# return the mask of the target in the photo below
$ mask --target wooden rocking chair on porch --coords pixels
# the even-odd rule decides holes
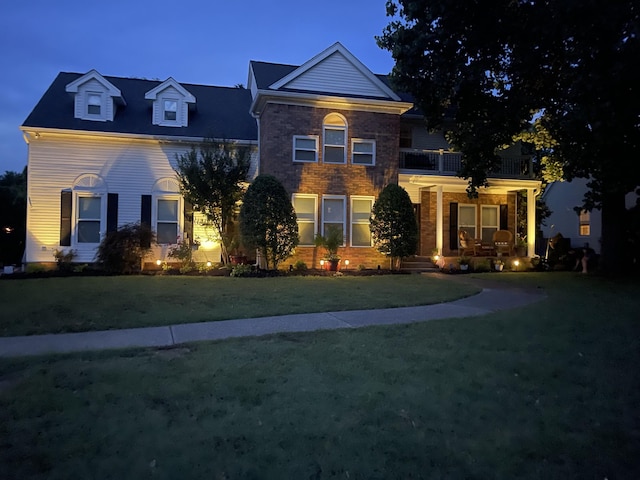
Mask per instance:
[[[497,230],[493,235],[493,241],[495,250],[498,255],[505,253],[511,257],[514,253],[514,246],[513,235],[510,231],[506,230]]]
[[[459,245],[458,254],[461,256],[471,255],[474,256],[477,254],[478,243],[475,239],[470,236],[466,230],[460,229],[459,232]]]

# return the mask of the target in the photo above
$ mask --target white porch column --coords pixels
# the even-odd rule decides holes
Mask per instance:
[[[437,186],[436,189],[437,198],[436,209],[436,247],[439,255],[442,255],[443,249],[443,190],[442,186]]]
[[[532,258],[535,254],[536,228],[536,200],[535,189],[529,188],[527,191],[527,256]]]

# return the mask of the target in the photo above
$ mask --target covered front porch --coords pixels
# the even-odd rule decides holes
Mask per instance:
[[[511,179],[501,178],[489,179],[489,186],[481,189],[477,198],[469,198],[466,193],[468,182],[460,177],[436,175],[424,175],[400,172],[399,183],[409,194],[415,206],[420,229],[420,238],[419,255],[426,256],[456,257],[461,255],[459,236],[460,227],[465,228],[471,233],[471,237],[479,241],[478,249],[469,256],[488,257],[495,256],[499,253],[491,243],[492,234],[499,230],[506,230],[512,233],[515,251],[515,240],[518,236],[518,192],[524,192],[526,200],[526,232],[519,232],[524,241],[524,257],[531,257],[535,255],[536,236],[535,209],[536,197],[540,190],[541,182],[530,179]],[[516,253],[509,252],[511,257]]]

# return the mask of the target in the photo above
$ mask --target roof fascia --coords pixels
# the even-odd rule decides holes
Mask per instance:
[[[263,107],[268,103],[293,104],[307,106],[351,110],[357,110],[378,111],[388,113],[402,114],[412,108],[413,104],[408,102],[362,98],[354,98],[329,95],[287,92],[259,90],[251,106],[250,112],[255,116],[259,116]]]

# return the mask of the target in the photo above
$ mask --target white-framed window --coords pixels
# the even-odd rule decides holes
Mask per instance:
[[[493,235],[499,228],[499,205],[483,205],[481,208],[481,238],[483,242],[489,243],[493,241]]]
[[[154,221],[153,227],[156,233],[157,241],[158,244],[176,244],[180,234],[182,213],[181,198],[177,195],[155,196],[153,217]]]
[[[350,236],[351,242],[351,246],[356,247],[370,247],[372,243],[370,227],[370,220],[371,212],[374,202],[374,197],[356,196],[350,197],[351,205],[351,232]]]
[[[345,208],[346,200],[346,196],[328,195],[324,195],[322,199],[322,234],[325,235],[330,227],[336,227],[342,234],[344,247],[345,231],[345,223],[346,213]]]
[[[356,139],[352,139],[352,164],[371,166],[375,165],[375,161],[376,145],[375,140]]]
[[[317,195],[309,194],[293,194],[292,199],[292,203],[296,214],[297,220],[300,246],[313,246],[315,243],[315,237],[317,230]]]
[[[77,243],[82,243],[99,244],[101,240],[102,223],[103,213],[102,196],[83,194],[78,194],[76,198],[76,239]]]
[[[458,230],[466,230],[469,235],[469,237],[474,239],[477,238],[476,217],[476,206],[468,204],[458,204]]]
[[[293,137],[293,162],[318,162],[318,136],[305,136],[297,135]]]
[[[333,112],[325,117],[323,125],[323,163],[333,163],[342,164],[346,163],[347,127],[346,119],[342,116]]]
[[[164,99],[162,104],[163,106],[163,120],[167,122],[177,122],[178,100],[174,99]]]
[[[102,94],[94,92],[87,92],[87,114],[95,116],[101,116],[103,112],[102,109],[103,100],[102,99]]]
[[[586,210],[582,210],[579,214],[579,236],[590,236],[590,212]]]

